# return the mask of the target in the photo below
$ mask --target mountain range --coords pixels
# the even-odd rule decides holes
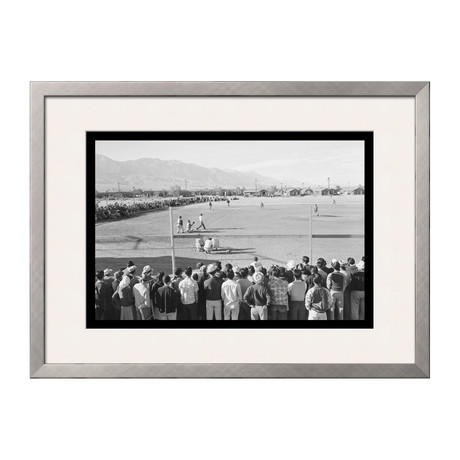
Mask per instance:
[[[101,192],[118,190],[118,182],[120,186],[120,190],[125,191],[139,188],[145,190],[168,190],[173,186],[180,186],[189,190],[204,189],[212,189],[217,187],[226,188],[239,188],[254,189],[256,179],[258,188],[279,184],[278,180],[251,172],[241,172],[229,169],[208,168],[203,166],[172,160],[162,160],[154,158],[143,158],[134,160],[122,161],[113,160],[103,155],[96,155],[96,190]]]

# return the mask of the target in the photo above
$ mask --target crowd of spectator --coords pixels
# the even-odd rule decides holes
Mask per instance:
[[[228,197],[212,196],[194,196],[190,197],[183,197],[159,199],[154,199],[127,201],[117,201],[113,203],[106,202],[106,205],[101,205],[102,201],[96,202],[95,217],[95,221],[98,222],[109,220],[113,220],[130,217],[133,217],[143,212],[164,209],[168,207],[176,207],[203,202],[220,201],[226,201]]]
[[[256,258],[248,267],[238,267],[228,263],[223,266],[218,262],[207,265],[199,263],[193,271],[191,267],[177,268],[173,274],[158,273],[154,275],[152,268],[148,265],[143,267],[140,276],[135,275],[139,271],[131,260],[126,267],[114,272],[108,268],[96,274],[95,295],[95,318],[99,320],[365,320],[364,283],[364,256],[358,264],[351,256],[347,261],[332,259],[330,267],[322,257],[314,265],[310,265],[309,257],[305,256],[298,265],[291,259],[285,266],[273,265],[267,268]]]

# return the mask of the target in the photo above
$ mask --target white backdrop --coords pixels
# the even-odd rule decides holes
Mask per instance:
[[[379,2],[235,1],[231,2],[199,1],[153,2],[81,1],[74,4],[43,0],[39,2],[9,2],[2,8],[2,111],[2,232],[4,271],[3,327],[0,336],[3,363],[1,400],[4,440],[0,446],[1,457],[17,459],[39,454],[51,459],[150,457],[167,458],[189,457],[234,459],[237,455],[270,458],[429,458],[457,451],[455,416],[459,410],[457,365],[459,304],[449,273],[456,270],[458,255],[455,190],[458,180],[458,108],[457,17],[452,2],[441,0],[428,7],[419,2]],[[28,82],[32,80],[428,80],[432,81],[432,197],[431,208],[432,230],[432,376],[431,380],[203,381],[58,380],[32,381],[28,380]],[[396,258],[392,267],[387,267],[389,282],[412,268]]]

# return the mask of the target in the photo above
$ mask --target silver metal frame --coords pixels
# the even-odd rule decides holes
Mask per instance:
[[[353,378],[429,377],[430,362],[429,351],[429,126],[429,82],[32,82],[30,87],[31,103],[31,189],[30,193],[31,209],[31,230],[30,367],[30,375],[34,378],[127,378],[311,378]],[[45,278],[45,98],[58,96],[70,97],[124,97],[128,96],[147,97],[184,96],[223,97],[415,97],[415,125],[416,147],[415,164],[416,184],[415,241],[416,256],[415,267],[416,284],[415,327],[415,363],[402,364],[219,364],[45,364]]]

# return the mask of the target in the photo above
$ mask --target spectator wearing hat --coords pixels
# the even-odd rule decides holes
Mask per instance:
[[[294,273],[295,280],[289,284],[288,288],[289,306],[289,320],[306,320],[307,316],[307,311],[305,307],[305,297],[307,286],[305,282],[301,278],[301,270],[295,268]]]
[[[271,301],[271,293],[268,287],[263,283],[264,275],[260,272],[256,272],[253,276],[255,283],[250,285],[243,296],[243,300],[251,309],[251,320],[268,320],[268,305]]]
[[[136,319],[135,310],[135,304],[134,299],[133,290],[130,284],[131,282],[131,278],[129,273],[129,269],[125,269],[123,278],[118,287],[118,293],[120,300],[120,305],[121,309],[120,316],[120,320],[132,320]]]
[[[238,318],[240,307],[240,303],[243,299],[241,286],[238,283],[234,281],[234,273],[231,268],[227,273],[227,280],[222,284],[221,289],[221,295],[223,302],[224,320],[238,320]]]
[[[183,320],[197,320],[198,318],[197,312],[198,292],[198,285],[196,281],[192,279],[192,268],[188,267],[185,271],[185,277],[179,284],[179,289],[181,296],[181,308],[183,312]]]
[[[143,269],[141,277],[139,282],[133,288],[133,292],[136,310],[137,319],[148,320],[153,319],[153,311],[151,303],[150,292],[150,288],[151,274],[152,270],[150,266],[146,265]]]
[[[103,281],[108,284],[112,287],[112,284],[114,280],[113,271],[112,269],[106,268],[104,271],[104,276]]]
[[[273,271],[273,278],[269,281],[268,286],[271,293],[271,300],[268,306],[268,320],[287,320],[288,310],[289,310],[288,303],[288,282],[281,277],[281,272],[279,268],[275,268]]]
[[[99,271],[96,275],[97,280],[95,286],[95,303],[96,307],[95,316],[96,320],[101,320],[103,319],[108,320],[112,319],[113,314],[112,299],[112,287],[108,284],[103,281],[104,275],[104,271]]]
[[[177,309],[180,304],[179,296],[177,292],[171,286],[171,279],[169,275],[163,277],[164,285],[158,288],[158,289],[155,293],[155,304],[159,310],[159,320],[176,320],[177,316]]]
[[[132,289],[139,281],[139,278],[135,275],[137,267],[134,265],[132,261],[128,261],[128,267],[124,270],[124,274],[125,276],[129,276],[130,280],[130,285]]]
[[[344,290],[346,286],[346,275],[340,272],[340,264],[338,260],[334,260],[333,267],[334,271],[327,276],[326,286],[330,291],[333,301],[332,307],[330,308],[329,313],[330,317],[327,319],[336,320],[343,320],[344,298]]]
[[[112,283],[112,301],[114,317],[112,318],[115,320],[119,320],[120,318],[121,307],[120,304],[120,300],[118,292],[118,287],[123,277],[123,271],[121,270],[117,270],[114,275],[114,279]]]
[[[123,277],[123,271],[121,270],[117,270],[114,275],[114,279],[112,282],[112,288],[113,292],[116,292],[121,281]]]
[[[309,312],[308,315],[308,320],[327,320],[327,312],[332,305],[332,298],[330,293],[327,288],[322,287],[322,278],[320,274],[316,274],[314,280],[314,286],[307,291],[305,302],[306,307]]]
[[[204,288],[206,296],[206,320],[213,320],[213,316],[217,320],[222,320],[222,306],[221,289],[223,282],[223,278],[220,276],[218,276],[217,268],[217,264],[210,264],[207,268],[207,273],[211,276],[204,281]]]
[[[352,274],[350,284],[351,313],[351,320],[365,320],[365,314],[364,285],[365,287],[364,278],[364,261],[362,261],[357,264],[358,271]]]

